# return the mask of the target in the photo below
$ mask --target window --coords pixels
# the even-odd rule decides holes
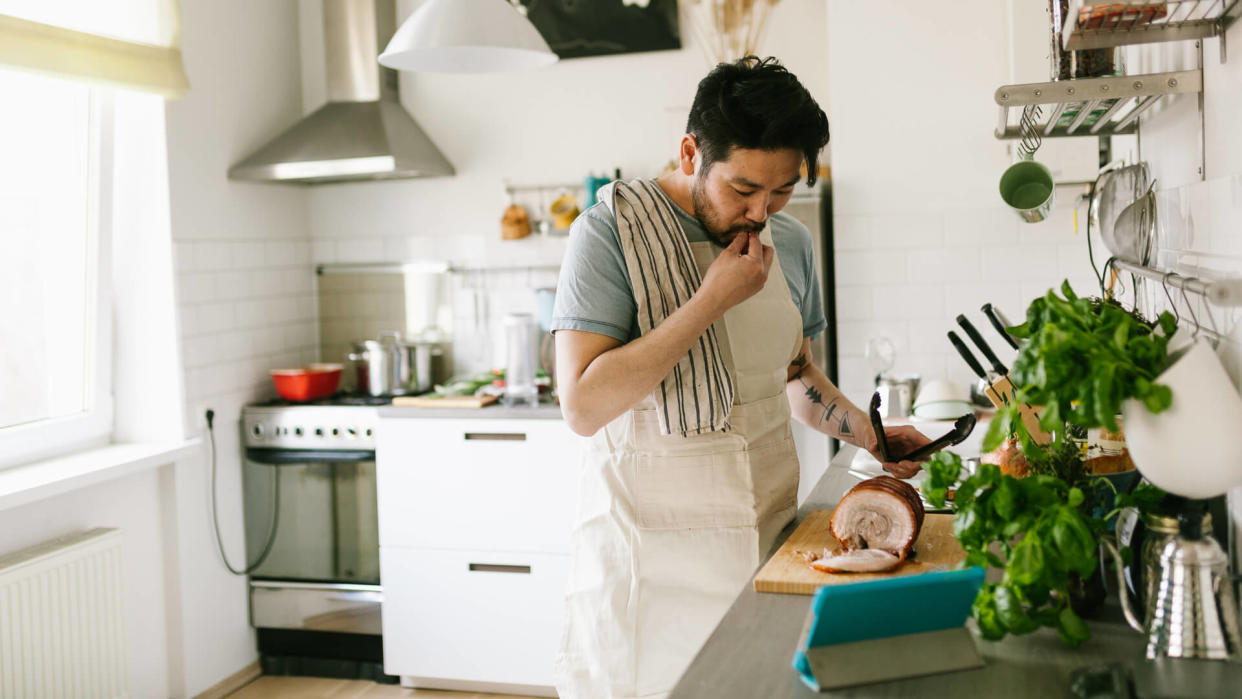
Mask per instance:
[[[0,69],[0,91],[9,107],[0,111],[0,467],[106,442],[112,426],[110,307],[110,107],[107,93],[80,83]]]

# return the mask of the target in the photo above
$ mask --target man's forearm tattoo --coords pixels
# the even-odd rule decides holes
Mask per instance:
[[[805,395],[811,402],[823,408],[823,413],[819,421],[821,423],[830,422],[837,411],[840,398],[834,399],[825,406],[823,396],[819,389],[800,378],[800,383],[806,388]],[[852,430],[848,422],[847,410],[841,409],[840,414],[840,421],[836,431],[842,436],[853,436]]]
[[[807,359],[805,354],[800,354],[791,362],[791,366],[795,368],[794,377],[800,376],[807,363]]]

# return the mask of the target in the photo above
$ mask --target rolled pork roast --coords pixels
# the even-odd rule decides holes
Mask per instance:
[[[864,550],[876,550],[886,552],[897,559],[895,564],[903,560],[912,552],[924,519],[924,508],[916,490],[908,484],[891,476],[879,476],[855,485],[839,502],[830,520],[831,533],[840,543],[845,552]]]

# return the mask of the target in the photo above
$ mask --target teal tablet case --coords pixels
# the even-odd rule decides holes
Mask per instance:
[[[983,666],[965,622],[984,580],[983,568],[974,568],[897,577],[819,588],[813,597],[804,633],[792,664],[807,685],[820,690]]]

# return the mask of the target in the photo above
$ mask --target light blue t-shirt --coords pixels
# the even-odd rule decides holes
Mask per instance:
[[[567,251],[562,263],[555,301],[551,330],[567,329],[587,331],[608,336],[623,342],[629,342],[640,335],[635,298],[626,265],[614,213],[601,201],[587,209],[572,223]],[[801,313],[804,337],[814,337],[826,327],[810,232],[801,222],[786,213],[778,212],[770,217],[770,228],[776,253],[793,301]],[[699,221],[670,201],[689,243],[709,241],[707,232]]]

